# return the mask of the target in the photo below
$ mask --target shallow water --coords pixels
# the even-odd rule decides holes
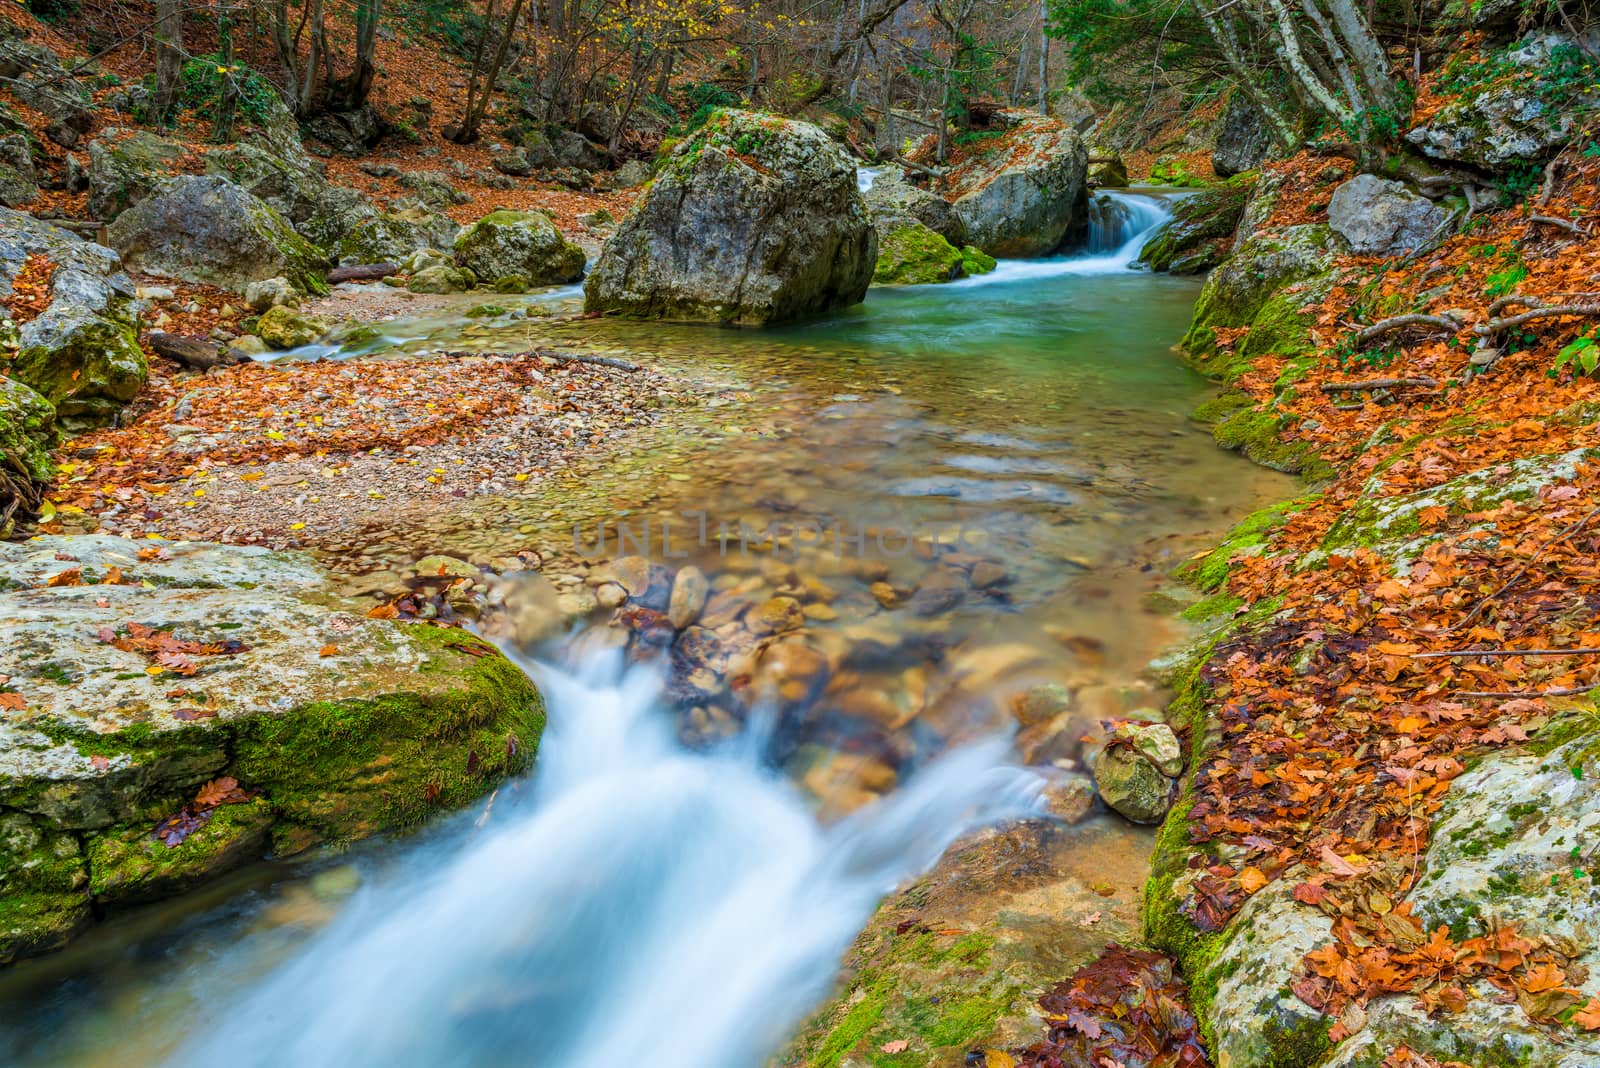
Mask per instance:
[[[414,518],[362,550],[360,566],[390,569],[438,550],[488,562],[530,548],[577,584],[588,563],[574,543],[610,539],[589,558],[615,556],[622,526],[661,564],[701,566],[717,594],[758,604],[820,583],[831,618],[810,618],[801,641],[829,659],[826,686],[657,694],[672,657],[623,673],[612,654],[582,651],[616,642],[603,623],[566,651],[583,669],[538,668],[552,717],[535,778],[415,837],[296,865],[252,867],[204,894],[113,919],[63,954],[0,972],[0,1064],[565,1065],[647,1057],[665,1068],[740,1068],[760,1064],[827,989],[841,952],[884,892],[929,865],[963,829],[1025,810],[1038,778],[1015,768],[1008,697],[1041,680],[1070,688],[1084,725],[1161,703],[1142,666],[1179,632],[1155,595],[1166,572],[1285,482],[1217,449],[1186,417],[1211,391],[1169,352],[1186,325],[1196,284],[1128,269],[1140,226],[1160,212],[1133,202],[1084,256],[1003,264],[994,274],[954,285],[872,291],[865,305],[801,326],[754,332],[607,323],[456,319],[394,325],[396,354],[432,347],[512,351],[563,341],[598,352],[629,353],[724,386],[722,395],[622,461],[610,455],[578,467],[544,497],[486,503],[450,517]],[[933,583],[951,568],[991,567],[1002,579],[949,592]],[[722,531],[777,531],[775,545],[718,541]],[[885,580],[910,602],[884,611],[868,586]],[[567,310],[577,297],[569,289],[534,300]],[[1070,767],[1076,749],[1047,754]]]

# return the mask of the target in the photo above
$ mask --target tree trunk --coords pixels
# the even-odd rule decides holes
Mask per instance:
[[[184,44],[183,39],[183,13],[182,0],[157,0],[154,33],[156,44],[156,86],[153,100],[155,115],[158,125],[166,125],[177,101],[181,80]]]
[[[1371,32],[1369,23],[1357,12],[1349,0],[1327,0],[1327,6],[1334,22],[1345,41],[1377,105],[1391,112],[1396,112],[1399,106],[1396,88],[1389,74],[1386,58]]]
[[[1048,106],[1048,66],[1050,47],[1050,38],[1046,31],[1048,26],[1048,0],[1041,0],[1040,9],[1040,32],[1037,103],[1036,108],[1041,114],[1046,114]]]
[[[489,65],[484,74],[480,92],[474,101],[469,92],[468,111],[463,117],[463,122],[457,138],[458,142],[465,144],[476,140],[484,118],[524,4],[524,0],[514,0]]]

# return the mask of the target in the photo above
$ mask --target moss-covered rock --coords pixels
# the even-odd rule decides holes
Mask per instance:
[[[206,822],[178,843],[170,846],[156,836],[149,821],[100,833],[91,838],[87,852],[90,893],[99,904],[121,904],[156,900],[174,895],[263,855],[274,819],[272,804],[260,798],[246,803],[223,804],[200,816]]]
[[[1151,184],[1187,187],[1198,187],[1208,184],[1208,179],[1200,175],[1187,161],[1180,157],[1161,158],[1151,167],[1148,178]]]
[[[1254,175],[1242,175],[1207,190],[1177,199],[1173,209],[1173,217],[1141,250],[1138,261],[1154,270],[1180,274],[1200,273],[1216,266],[1226,255],[1254,184]]]
[[[321,593],[329,578],[306,558],[243,546],[145,542],[84,535],[0,546],[0,585],[8,589],[0,614],[9,641],[0,650],[0,673],[26,707],[0,711],[0,813],[23,822],[13,835],[0,825],[0,891],[47,895],[16,914],[0,948],[17,955],[54,947],[82,921],[63,895],[112,904],[167,895],[273,848],[277,854],[412,827],[432,811],[465,803],[530,765],[544,724],[540,697],[517,667],[469,633],[440,626],[369,619],[361,607]],[[190,803],[201,785],[225,774],[259,795],[252,803],[223,805],[181,844],[170,848],[149,836],[158,821]],[[173,675],[130,641],[130,620],[146,620],[181,639],[210,646],[190,654],[194,675]],[[71,556],[87,584],[75,587],[45,585],[64,566],[57,554]],[[97,583],[114,566],[126,576],[119,585]],[[89,840],[85,857],[74,852],[80,837]],[[140,559],[152,547],[164,555]]]
[[[1340,241],[1327,226],[1306,224],[1260,234],[1246,240],[1223,264],[1211,273],[1197,301],[1191,326],[1182,343],[1187,354],[1203,364],[1215,356],[1218,348],[1215,328],[1250,327],[1270,299],[1291,284],[1327,274],[1340,247]]]
[[[280,304],[271,307],[257,319],[255,334],[270,347],[277,350],[293,349],[313,343],[329,332],[330,324],[320,318],[302,314],[285,304]]]
[[[461,228],[446,216],[415,208],[409,208],[381,214],[361,221],[349,229],[335,247],[340,262],[347,264],[399,263],[415,252],[425,249],[452,249]]]
[[[989,273],[997,267],[997,260],[982,250],[972,245],[966,245],[961,248],[962,264],[963,273],[968,277]]]
[[[0,493],[4,492],[6,479],[39,489],[49,483],[55,473],[49,452],[55,439],[54,407],[44,398],[26,385],[11,379],[0,379]]]
[[[0,294],[7,293],[30,256],[44,256],[57,266],[50,280],[48,307],[18,329],[0,317],[0,337],[15,353],[6,372],[55,405],[58,424],[74,429],[105,423],[142,387],[148,374],[145,358],[136,341],[138,321],[132,281],[123,273],[117,253],[43,221],[8,209],[0,209]]]
[[[407,283],[407,287],[411,292],[430,294],[449,294],[470,291],[477,283],[476,275],[469,269],[439,264],[422,269],[411,276]]]
[[[462,232],[453,245],[458,261],[480,278],[496,280],[497,292],[499,281],[514,276],[520,277],[528,288],[576,281],[581,278],[586,261],[583,251],[564,237],[548,216],[541,212],[519,212],[501,210],[485,216]]]
[[[947,282],[963,276],[963,253],[940,235],[921,223],[912,221],[899,225],[880,237],[873,282],[878,285],[914,285]]]
[[[306,292],[325,292],[326,253],[296,232],[284,216],[260,199],[219,176],[183,176],[169,180],[162,189],[119,216],[111,226],[109,240],[131,268],[242,292],[250,282],[282,275]]]
[[[156,192],[176,172],[178,164],[187,151],[182,145],[144,130],[109,129],[89,145],[88,184],[88,206],[93,218],[105,221],[113,220],[124,211]]]

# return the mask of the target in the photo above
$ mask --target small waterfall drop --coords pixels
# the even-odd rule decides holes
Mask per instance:
[[[877,179],[889,169],[885,164],[880,166],[858,167],[856,171],[858,191],[864,194],[870,190]]]
[[[1132,269],[1143,246],[1173,215],[1165,198],[1122,192],[1100,192],[1090,199],[1089,224],[1084,242],[1072,251],[1041,259],[1002,259],[994,271],[947,284],[951,286],[973,287],[1061,276],[1123,275]]]
[[[954,752],[916,771],[899,791],[829,827],[819,826],[799,791],[758,759],[760,730],[753,728],[723,751],[699,754],[680,747],[656,698],[660,680],[641,668],[622,674],[615,660],[601,659],[577,675],[535,665],[551,713],[534,787],[518,799],[505,789],[488,822],[462,815],[409,855],[404,865],[359,892],[332,926],[234,1002],[212,1007],[211,1026],[170,1062],[186,1068],[225,1062],[238,1068],[516,1065],[533,1068],[646,1061],[667,1068],[750,1068],[761,1063],[831,987],[840,956],[886,892],[934,863],[955,838],[982,825],[1030,811],[1040,785],[1033,773],[1005,766],[1010,747],[1003,737]]]

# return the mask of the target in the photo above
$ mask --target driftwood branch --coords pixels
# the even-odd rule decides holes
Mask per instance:
[[[913,162],[900,155],[895,155],[890,158],[892,162],[907,169],[935,179],[943,177],[946,172],[942,169],[934,168]]]
[[[1586,232],[1573,221],[1543,214],[1532,214],[1529,218],[1530,224],[1541,224],[1564,229],[1574,234],[1581,235]]]
[[[1346,392],[1356,392],[1406,388],[1438,388],[1439,382],[1431,377],[1421,376],[1402,378],[1388,378],[1360,381],[1324,383],[1320,388],[1322,392],[1330,394]]]
[[[148,336],[149,345],[154,352],[194,370],[206,371],[216,367],[230,366],[245,361],[247,357],[232,349],[225,348],[203,340],[159,331],[152,331]]]
[[[1357,345],[1365,344],[1388,332],[1411,326],[1433,326],[1448,330],[1453,333],[1460,330],[1463,324],[1451,316],[1422,314],[1406,314],[1385,319],[1365,328],[1358,333],[1355,339]]]
[[[330,270],[327,275],[328,284],[362,281],[376,281],[400,273],[399,265],[391,263],[375,263],[337,267]]]

